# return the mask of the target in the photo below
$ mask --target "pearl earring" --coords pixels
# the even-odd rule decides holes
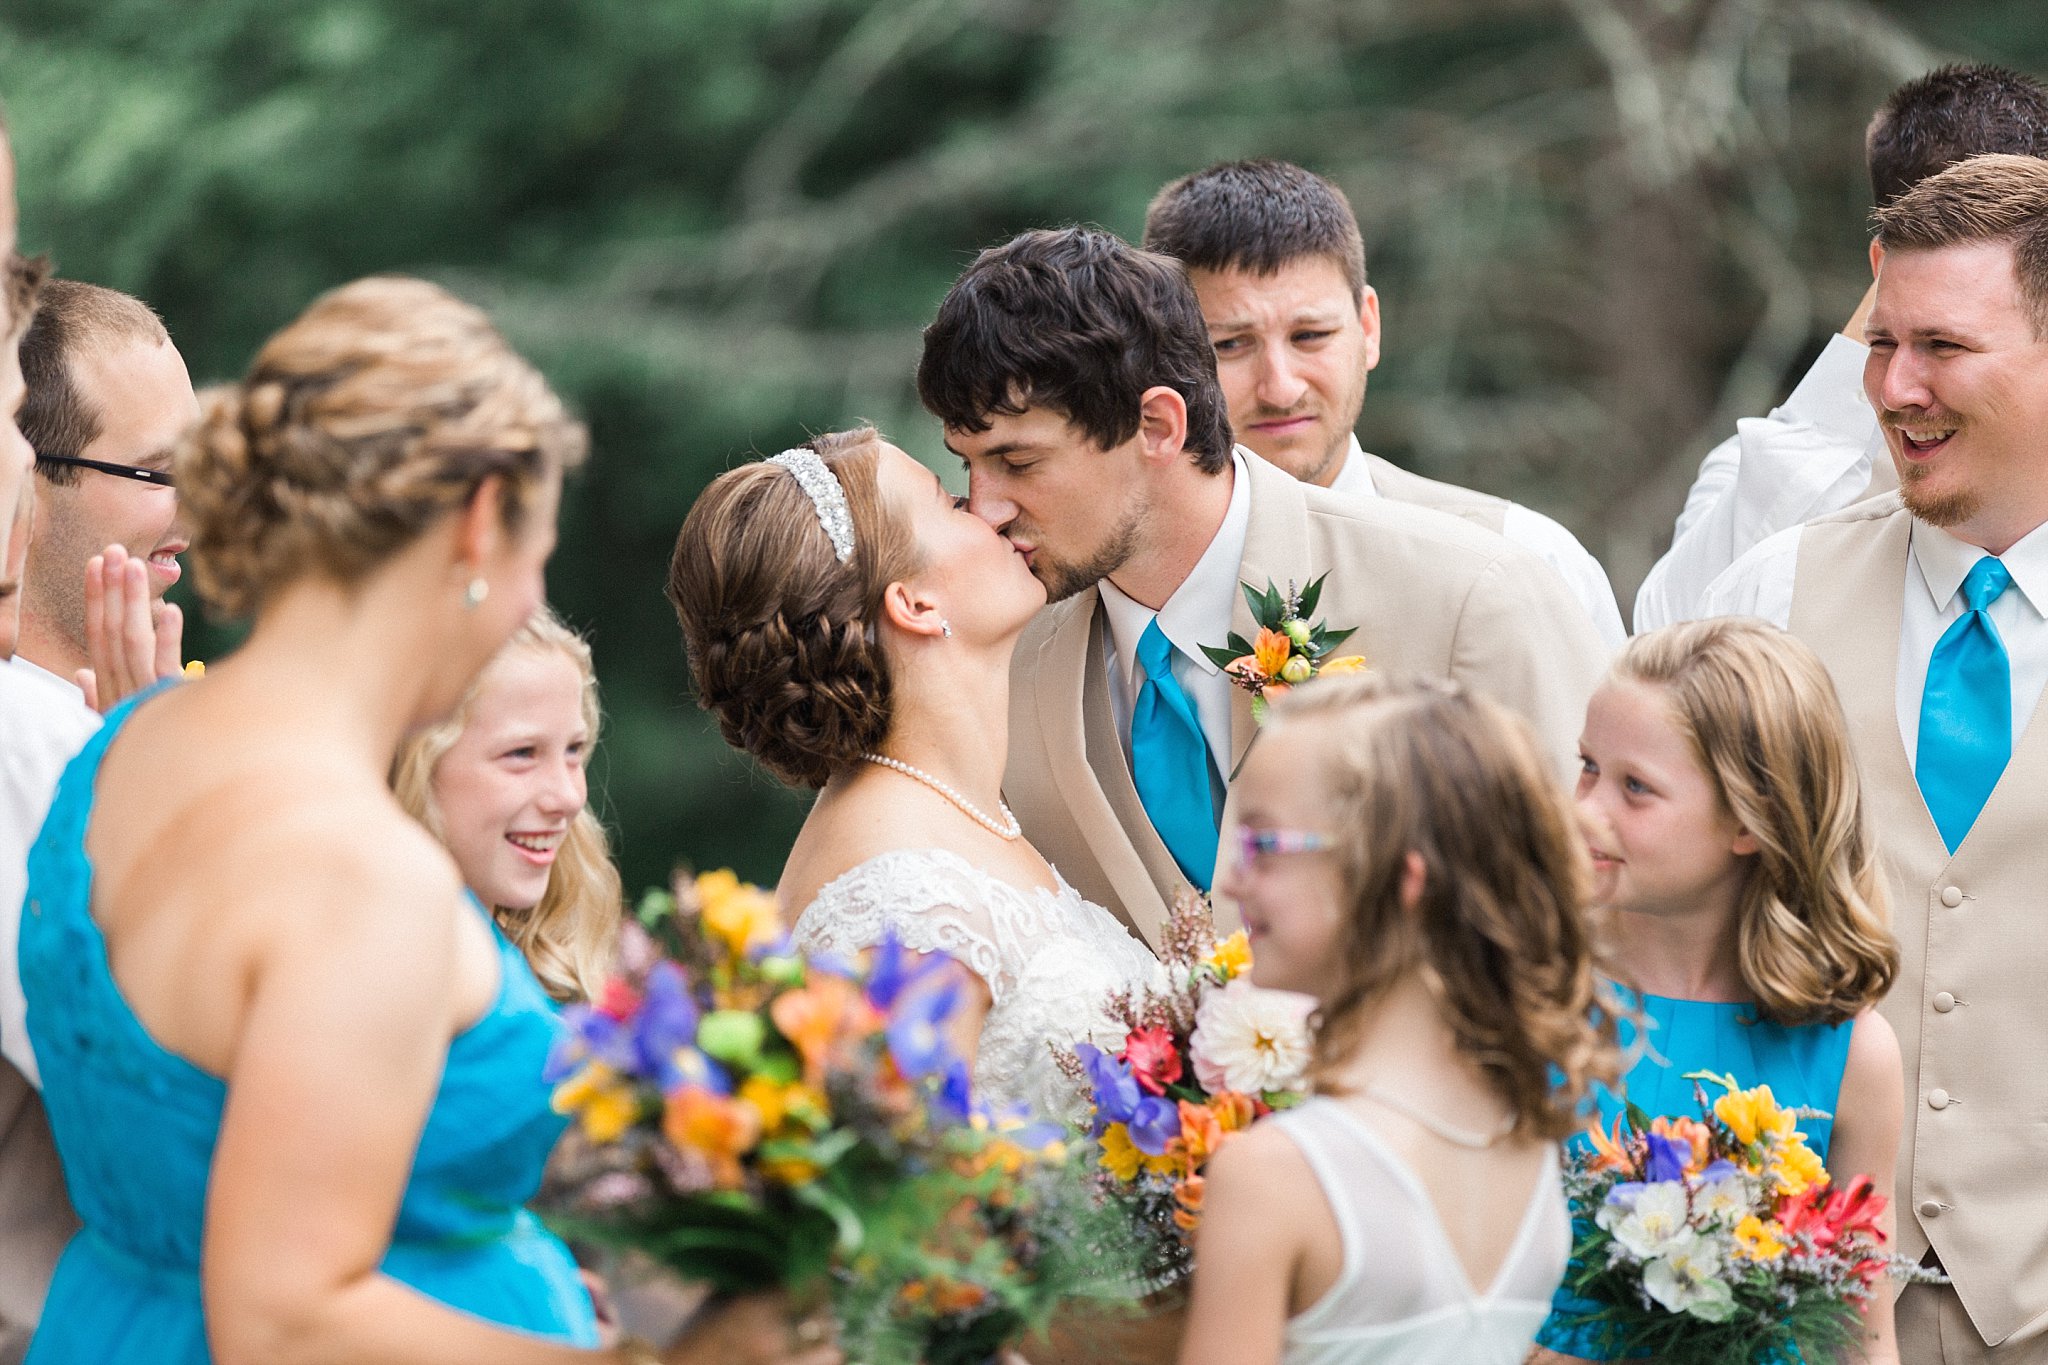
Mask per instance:
[[[464,589],[463,604],[466,610],[475,610],[488,598],[490,584],[480,575],[473,578]]]
[[[949,639],[953,637],[954,632],[949,622],[942,618],[941,627],[942,636]]]

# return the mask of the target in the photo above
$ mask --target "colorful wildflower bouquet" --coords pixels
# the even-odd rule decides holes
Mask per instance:
[[[859,965],[799,956],[782,933],[772,898],[720,871],[648,895],[625,933],[620,970],[595,1004],[570,1010],[571,1036],[551,1062],[557,1108],[578,1118],[552,1160],[540,1207],[565,1236],[636,1253],[676,1274],[731,1294],[780,1287],[801,1303],[829,1299],[850,1358],[878,1364],[984,1362],[1017,1337],[1043,1326],[1064,1298],[1099,1296],[1107,1221],[1095,1206],[1086,1169],[1067,1159],[1061,1129],[984,1111],[943,1031],[961,990],[950,963],[917,960],[890,941]]]
[[[1208,902],[1185,891],[1171,911],[1161,958],[1171,982],[1168,993],[1119,991],[1109,1002],[1110,1012],[1128,1029],[1121,1049],[1112,1053],[1085,1042],[1057,1058],[1064,1071],[1087,1089],[1091,1113],[1087,1131],[1095,1146],[1098,1191],[1138,1233],[1144,1283],[1159,1288],[1183,1279],[1192,1270],[1192,1241],[1202,1205],[1203,1168],[1216,1150],[1260,1116],[1301,1099],[1311,1047],[1306,998],[1254,987],[1245,976],[1252,958],[1243,931],[1217,941]]]
[[[1248,641],[1233,631],[1223,646],[1201,646],[1205,654],[1238,686],[1251,693],[1254,721],[1263,725],[1267,703],[1315,677],[1360,671],[1367,666],[1362,656],[1329,657],[1334,649],[1355,633],[1355,628],[1333,630],[1309,619],[1319,600],[1325,574],[1298,591],[1291,581],[1285,594],[1270,582],[1262,592],[1245,583],[1240,585],[1259,629],[1254,640]]]
[[[1862,1339],[1861,1310],[1881,1275],[1926,1280],[1930,1273],[1884,1250],[1878,1219],[1887,1202],[1864,1175],[1837,1189],[1795,1123],[1800,1112],[1780,1107],[1767,1086],[1741,1090],[1732,1077],[1692,1073],[1702,1117],[1648,1119],[1632,1105],[1610,1133],[1592,1127],[1593,1151],[1574,1158],[1566,1180],[1579,1231],[1566,1287],[1579,1301],[1565,1317],[1573,1333],[1605,1359],[1645,1355],[1678,1365],[1834,1360]],[[1702,1081],[1720,1087],[1711,1104]]]

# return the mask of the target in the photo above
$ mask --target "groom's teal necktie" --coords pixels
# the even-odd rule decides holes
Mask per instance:
[[[2009,571],[1996,556],[1985,556],[1971,568],[1960,590],[1967,610],[1940,638],[1930,658],[1920,714],[1916,777],[1928,809],[1951,854],[1965,838],[2010,758],[2013,740],[2010,660],[1987,610],[2013,582]]]
[[[1138,643],[1137,659],[1146,676],[1134,703],[1131,725],[1131,750],[1134,781],[1149,819],[1186,877],[1199,889],[1206,892],[1212,883],[1219,835],[1213,812],[1208,747],[1195,707],[1172,673],[1173,647],[1154,618]]]

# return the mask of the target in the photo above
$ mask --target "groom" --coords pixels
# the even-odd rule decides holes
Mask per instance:
[[[1248,700],[1201,650],[1257,631],[1238,584],[1298,586],[1328,575],[1313,617],[1334,630],[1356,628],[1341,650],[1392,672],[1453,676],[1522,713],[1564,773],[1572,767],[1585,703],[1606,660],[1602,641],[1556,574],[1500,537],[1449,515],[1395,502],[1350,499],[1304,484],[1233,443],[1207,327],[1183,267],[1095,228],[1033,231],[981,254],[951,289],[925,335],[918,390],[968,469],[971,509],[1023,553],[1054,603],[1028,629],[1013,663],[1006,794],[1030,838],[1082,894],[1110,908],[1155,946],[1176,888],[1211,886],[1229,818],[1227,786],[1255,733]]]

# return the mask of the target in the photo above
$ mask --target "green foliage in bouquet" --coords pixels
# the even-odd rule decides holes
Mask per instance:
[[[859,964],[802,956],[788,944],[769,896],[720,871],[647,895],[623,939],[620,969],[594,1004],[569,1011],[572,1035],[550,1064],[557,1108],[578,1118],[552,1161],[540,1207],[558,1231],[588,1243],[632,1252],[675,1274],[729,1294],[779,1288],[801,1302],[830,1298],[849,1357],[878,1365],[982,1360],[1047,1323],[1065,1301],[1115,1298],[1121,1278],[1115,1225],[1092,1207],[1088,1175],[1055,1126],[980,1106],[944,1029],[962,996],[958,970],[942,960],[920,960],[891,939]]]

